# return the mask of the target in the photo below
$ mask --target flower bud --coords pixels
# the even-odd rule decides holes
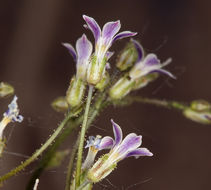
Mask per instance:
[[[115,99],[117,100],[122,98],[126,96],[134,87],[135,85],[135,81],[131,79],[127,76],[123,76],[125,77],[120,78],[111,88],[109,91],[109,94],[110,98]]]
[[[192,102],[190,107],[192,107],[190,108],[196,111],[202,111],[211,110],[211,106],[210,103],[204,100],[196,100]]]
[[[3,98],[8,96],[14,94],[14,89],[12,85],[11,87],[11,85],[7,83],[1,82],[0,85],[0,98]]]
[[[146,86],[151,82],[157,79],[159,75],[158,73],[151,73],[153,74],[149,74],[136,80],[135,87],[134,85],[133,90],[137,90]]]
[[[185,117],[193,121],[203,124],[211,124],[211,113],[209,110],[209,112],[207,111],[203,112],[205,111],[199,112],[198,110],[198,112],[193,110],[189,108],[185,109],[183,113]]]
[[[132,42],[129,42],[123,50],[118,57],[116,65],[117,67],[120,71],[124,71],[133,66],[135,63],[138,57],[137,51]]]
[[[70,84],[70,85],[67,91],[66,96],[67,103],[72,107],[74,107],[79,106],[82,102],[82,101],[84,94],[85,90],[85,86],[86,86],[84,81],[81,79],[74,76],[71,81]]]
[[[87,74],[87,82],[92,85],[95,85],[100,82],[103,76],[105,70],[106,62],[106,58],[103,58],[101,62],[102,63],[98,62],[98,60],[96,56],[93,56],[92,60],[88,67]]]
[[[106,73],[104,74],[102,79],[101,80],[95,87],[97,89],[102,92],[108,85],[110,80],[110,77],[108,72],[104,72]]]
[[[203,124],[211,124],[211,106],[209,102],[202,100],[196,100],[191,103],[190,107],[186,108],[183,113],[187,118],[192,120],[193,121]]]
[[[66,98],[67,97],[59,97],[55,99],[51,104],[52,107],[55,111],[60,112],[66,112],[68,109],[68,104]]]

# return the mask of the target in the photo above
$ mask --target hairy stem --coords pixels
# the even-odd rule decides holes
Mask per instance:
[[[80,176],[81,172],[82,158],[84,142],[86,129],[87,127],[87,123],[89,112],[89,110],[92,98],[93,90],[93,86],[90,85],[89,87],[88,98],[87,96],[85,111],[82,125],[80,135],[80,139],[79,143],[77,159],[76,168],[76,176],[75,180],[76,182],[75,186],[76,188],[80,186]]]
[[[168,108],[174,108],[178,110],[183,110],[187,107],[183,104],[175,101],[169,101],[163,100],[153,99],[137,96],[129,96],[125,98],[125,101],[128,101],[130,103],[136,102],[150,104],[163,107]]]
[[[76,115],[78,113],[70,112],[69,112],[64,119],[60,124],[58,127],[48,140],[37,150],[35,152],[33,155],[18,166],[6,174],[0,177],[0,183],[1,183],[6,180],[15,175],[22,170],[27,166],[38,158],[51,144],[59,134],[63,128],[70,118]]]

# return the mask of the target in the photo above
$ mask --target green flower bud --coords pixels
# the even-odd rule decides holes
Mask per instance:
[[[70,84],[70,85],[67,91],[66,96],[67,103],[72,107],[74,107],[79,106],[82,102],[83,96],[84,96],[86,84],[85,83],[82,79],[78,78],[77,78],[74,76],[71,81]]]
[[[67,97],[59,97],[55,99],[51,104],[52,107],[55,111],[60,112],[66,112],[68,109],[68,104],[66,98]]]
[[[151,73],[153,74],[149,74],[143,77],[136,79],[136,82],[134,88],[133,86],[133,90],[137,90],[146,86],[151,82],[157,79],[159,75],[158,73]]]
[[[195,100],[197,101],[193,101],[190,105],[190,107],[186,108],[183,113],[187,118],[192,120],[193,121],[203,124],[211,124],[211,107],[210,103],[204,100]]]
[[[118,57],[116,65],[117,67],[120,71],[124,71],[133,66],[135,63],[138,57],[138,54],[136,48],[135,48],[133,43],[131,42],[129,42],[123,50]]]
[[[120,78],[109,91],[109,95],[111,99],[115,99],[116,100],[120,99],[124,97],[133,89],[135,85],[135,81],[131,79],[127,76],[123,76],[125,77]]]
[[[186,108],[188,109],[185,109],[183,113],[185,117],[193,121],[203,124],[211,124],[211,112],[209,111],[205,111],[199,112],[201,111],[195,111],[190,108]]]
[[[102,92],[108,85],[110,80],[110,77],[108,72],[104,72],[106,73],[104,74],[102,79],[101,80],[95,87],[97,89]]]
[[[88,67],[87,74],[87,82],[92,85],[95,85],[100,82],[103,76],[105,69],[106,62],[106,58],[102,58],[104,59],[99,63],[96,56],[93,56],[92,60]]]
[[[204,100],[196,100],[192,102],[190,107],[192,107],[190,108],[196,111],[202,111],[211,110],[211,106],[210,103]]]
[[[0,98],[3,98],[11,95],[14,94],[14,89],[12,85],[11,87],[11,85],[7,83],[1,82],[0,85]]]

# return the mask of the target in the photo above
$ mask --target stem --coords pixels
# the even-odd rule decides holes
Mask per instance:
[[[22,170],[27,166],[38,158],[51,144],[59,134],[69,119],[77,114],[78,113],[69,112],[62,122],[60,124],[58,127],[48,140],[37,150],[35,152],[31,157],[26,160],[21,164],[6,174],[0,177],[0,183],[6,180],[15,175]]]
[[[181,111],[185,109],[187,107],[183,104],[175,101],[169,101],[163,100],[153,99],[136,96],[132,96],[134,97],[126,97],[125,100],[128,101],[130,102],[128,103],[136,102],[150,104],[163,107],[168,108],[174,108],[178,110],[182,110]]]
[[[81,115],[80,117],[74,120],[75,121],[72,120],[67,123],[67,127],[63,130],[61,135],[57,138],[56,137],[55,141],[45,154],[41,159],[38,166],[33,173],[33,174],[27,185],[26,190],[32,190],[36,179],[39,178],[40,178],[41,173],[44,171],[49,162],[49,161],[51,158],[55,153],[58,148],[71,133],[71,132],[79,126],[82,121],[83,117]],[[108,105],[108,102],[103,102],[105,99],[105,94],[101,94],[101,92],[96,99],[96,101],[94,105],[91,109],[90,113],[91,113],[89,118],[88,121],[87,126],[89,127],[94,120],[98,115],[100,111]],[[71,157],[73,154],[72,152]],[[70,179],[69,179],[70,181],[72,180]],[[76,152],[74,155],[75,156]],[[73,166],[68,166],[71,167]]]
[[[78,190],[83,190],[85,186],[89,184],[90,182],[86,180],[87,181],[85,181],[77,188],[75,189]]]
[[[69,161],[67,173],[66,180],[65,190],[70,190],[71,181],[72,171],[74,161],[77,150],[78,145],[79,141],[79,138],[78,138],[72,149],[70,159]]]
[[[79,143],[78,152],[76,168],[76,176],[75,180],[76,182],[75,186],[76,188],[80,186],[80,175],[81,171],[82,159],[83,150],[85,134],[87,126],[87,122],[89,113],[89,110],[91,102],[93,91],[93,86],[90,85],[89,88],[88,96],[87,98],[85,110],[82,126],[80,135],[80,139]]]

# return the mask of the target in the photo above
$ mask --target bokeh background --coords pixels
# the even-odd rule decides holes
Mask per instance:
[[[53,131],[64,116],[53,111],[50,106],[51,101],[58,96],[64,95],[71,77],[75,71],[75,64],[72,58],[65,49],[61,46],[61,42],[67,42],[75,44],[76,39],[85,32],[94,43],[92,34],[83,28],[82,14],[86,14],[95,18],[101,26],[108,21],[120,19],[122,24],[122,30],[138,31],[136,38],[140,40],[147,52],[154,52],[163,60],[169,57],[173,57],[173,63],[167,68],[177,76],[177,80],[173,80],[166,77],[161,77],[151,85],[134,94],[156,98],[182,101],[187,102],[197,99],[211,100],[211,91],[210,86],[211,76],[210,72],[211,68],[210,58],[211,50],[211,20],[210,1],[206,0],[197,1],[191,0],[110,0],[102,1],[92,0],[88,1],[76,0],[0,0],[0,80],[8,82],[14,86],[22,114],[26,118],[22,124],[14,124],[7,129],[8,144],[6,153],[0,161],[0,173],[3,174],[18,165],[26,156],[30,156],[46,139]],[[145,190],[164,189],[179,190],[190,190],[211,189],[210,177],[211,173],[211,127],[198,124],[185,119],[179,112],[137,103],[125,108],[115,108],[109,107],[94,123],[92,128],[87,134],[92,135],[100,134],[105,135],[112,135],[110,120],[112,118],[123,127],[124,134],[135,132],[143,135],[143,146],[148,147],[154,154],[153,158],[128,159],[119,163],[118,168],[105,180],[96,185],[94,189]],[[60,168],[46,171],[40,179],[39,190],[46,189],[56,190],[64,188],[68,157]],[[16,177],[12,178],[6,182],[2,189],[7,190],[24,189],[37,161]],[[69,137],[60,149],[70,149],[77,133]],[[118,52],[129,39],[125,39],[115,43],[111,49]],[[0,100],[1,114],[5,111],[12,98]],[[115,63],[115,57],[110,61]]]

